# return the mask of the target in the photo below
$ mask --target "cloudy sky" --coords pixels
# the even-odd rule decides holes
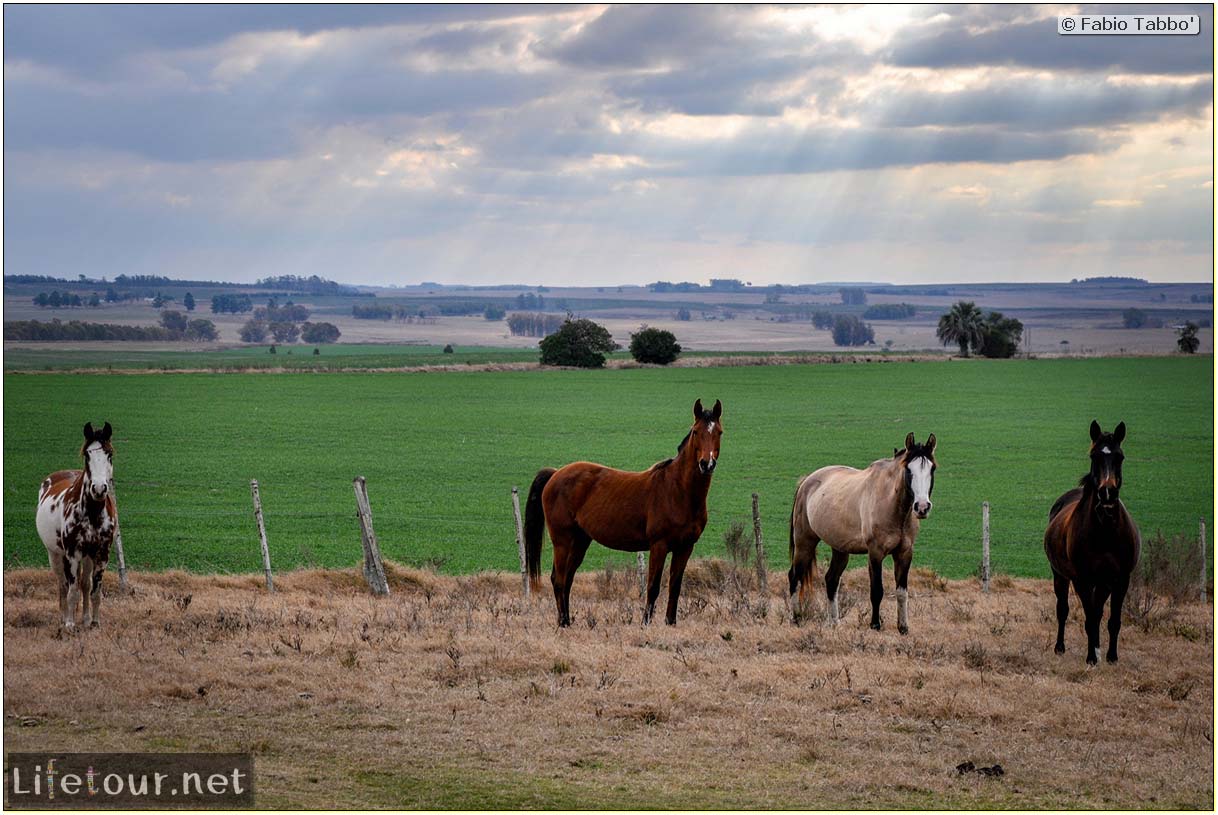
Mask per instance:
[[[367,283],[621,283],[737,277],[754,282],[1058,280],[1113,273],[1162,280],[1209,280],[1213,269],[1213,15],[1208,5],[1171,8],[1201,15],[1201,37],[1061,37],[1056,15],[1093,8],[1076,6],[767,7],[585,6],[5,6],[4,11],[4,273],[109,275],[140,273],[243,281],[285,272]]]

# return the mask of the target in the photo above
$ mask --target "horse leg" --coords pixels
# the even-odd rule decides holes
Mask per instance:
[[[63,572],[67,585],[66,602],[63,609],[63,628],[70,630],[75,629],[75,617],[76,609],[80,605],[81,595],[79,580],[80,560],[66,555],[62,560],[63,564]]]
[[[68,586],[67,574],[64,568],[64,556],[62,552],[49,552],[50,566],[57,585],[60,616],[61,622],[66,616],[66,609]]]
[[[649,552],[648,563],[648,582],[646,602],[643,617],[643,624],[649,624],[653,615],[661,584],[664,562],[668,552],[666,544],[661,542],[652,544]]]
[[[880,614],[880,607],[883,596],[882,565],[882,557],[877,558],[873,555],[869,555],[870,591],[872,610],[872,616],[870,627],[875,630],[880,630],[882,626]]]
[[[1081,587],[1077,582],[1075,587],[1083,601],[1085,617],[1085,628],[1088,640],[1086,660],[1087,665],[1094,665],[1098,664],[1099,648],[1099,631],[1104,602],[1107,598],[1107,590],[1092,584],[1085,584]]]
[[[1118,660],[1117,646],[1122,620],[1122,611],[1124,599],[1128,588],[1129,575],[1124,575],[1118,579],[1112,590],[1111,600],[1110,615],[1108,623],[1109,645],[1106,657],[1107,662],[1115,664]]]
[[[82,606],[81,627],[88,625],[90,618],[90,611],[92,603],[92,588],[94,569],[94,561],[90,556],[84,556],[81,561],[79,578],[78,580],[82,596]]]
[[[1056,612],[1058,627],[1057,640],[1053,650],[1057,654],[1065,653],[1064,634],[1069,611],[1069,592],[1070,584],[1068,579],[1054,572],[1053,579],[1056,598]]]
[[[560,625],[569,626],[571,622],[570,617],[570,595],[575,573],[582,562],[591,541],[590,537],[580,531],[573,538],[566,562],[566,572],[563,584],[563,597],[564,621]]]
[[[101,587],[103,575],[106,567],[105,561],[96,563],[93,575],[91,588],[92,602],[92,610],[91,627],[99,627],[99,614],[100,604],[102,597]]]
[[[912,559],[912,546],[903,546],[894,553],[894,573],[898,611],[898,632],[903,635],[908,634],[907,606],[908,594],[907,588],[908,576]]]
[[[669,574],[670,575],[669,596],[666,615],[666,624],[671,625],[676,623],[678,601],[684,570],[691,555],[693,546],[689,545],[673,551]]]
[[[567,564],[572,548],[571,542],[565,531],[555,534],[556,530],[552,528],[550,532],[553,549],[553,563],[551,575],[551,581],[555,597],[557,612],[557,621],[560,628],[569,624],[569,611],[567,601],[569,596],[565,589],[568,571]]]
[[[837,599],[840,578],[846,567],[849,557],[847,553],[832,550],[832,556],[831,561],[826,573],[826,590],[829,608],[828,613],[828,618],[831,624],[836,625],[840,618]]]

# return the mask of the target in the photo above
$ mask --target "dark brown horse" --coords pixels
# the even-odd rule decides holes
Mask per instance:
[[[526,565],[535,590],[539,588],[543,524],[548,529],[555,553],[551,576],[560,626],[570,625],[569,599],[573,578],[592,540],[619,551],[650,551],[647,598],[643,619],[650,622],[659,591],[665,557],[672,552],[666,623],[676,622],[678,598],[685,566],[707,522],[706,498],[717,462],[723,430],[719,400],[708,412],[698,399],[693,408],[694,424],[678,447],[677,457],[659,462],[644,472],[627,472],[584,461],[539,471],[530,489],[525,512]]]
[[[1111,594],[1107,662],[1116,662],[1123,603],[1131,576],[1140,556],[1140,534],[1135,523],[1119,498],[1123,453],[1120,446],[1126,435],[1125,423],[1121,422],[1112,433],[1104,433],[1094,420],[1090,426],[1090,471],[1081,478],[1079,486],[1062,495],[1051,508],[1044,538],[1045,550],[1053,573],[1058,627],[1055,653],[1065,653],[1064,632],[1069,609],[1069,588],[1072,583],[1083,607],[1088,641],[1087,664],[1098,664],[1100,628],[1105,603]]]

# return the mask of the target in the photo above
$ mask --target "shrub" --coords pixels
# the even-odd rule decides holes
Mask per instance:
[[[643,363],[666,365],[674,361],[682,350],[675,337],[671,332],[662,329],[646,327],[636,333],[632,334],[629,349],[632,356],[636,361]]]
[[[839,315],[834,319],[832,334],[835,346],[858,346],[866,344],[874,344],[874,330],[868,325],[862,322],[858,317],[851,315]]]
[[[289,344],[296,342],[300,335],[300,329],[295,323],[287,322],[278,322],[269,324],[268,328],[275,340],[279,343]]]
[[[982,326],[982,340],[979,351],[983,356],[991,358],[1010,358],[1017,352],[1019,343],[1022,338],[1023,325],[1018,319],[1010,318],[1004,318],[1000,312],[989,312]]]
[[[557,331],[541,340],[539,344],[541,351],[540,361],[544,365],[567,366],[589,368],[598,368],[603,367],[605,360],[604,354],[617,350],[619,346],[613,340],[609,331],[602,326],[588,319],[573,319],[569,317]]]
[[[190,320],[186,327],[184,334],[186,339],[194,341],[214,341],[218,339],[219,335],[215,325],[212,321],[204,319]]]
[[[180,333],[184,332],[188,325],[188,318],[181,312],[172,310],[168,310],[161,313],[160,322],[162,326],[170,331]]]
[[[248,343],[261,343],[265,341],[268,335],[268,330],[266,324],[260,320],[251,319],[244,324],[239,331],[239,336],[242,341]]]
[[[1153,539],[1143,540],[1139,563],[1132,574],[1124,608],[1127,617],[1144,630],[1148,631],[1173,618],[1179,604],[1200,597],[1201,555],[1197,541],[1189,536],[1178,534],[1167,539],[1158,531]]]
[[[320,322],[316,323],[306,322],[301,327],[301,337],[305,342],[313,344],[324,344],[336,342],[341,335],[340,329],[328,322]]]
[[[1190,321],[1185,324],[1179,331],[1179,336],[1177,341],[1177,345],[1180,351],[1184,353],[1191,354],[1196,353],[1200,345],[1200,341],[1197,336],[1198,326]]]
[[[442,353],[449,354],[454,354],[454,349],[451,344],[446,344],[442,350]]]
[[[1145,327],[1146,323],[1146,315],[1144,311],[1136,308],[1128,308],[1123,311],[1122,315],[1124,327],[1133,329]]]

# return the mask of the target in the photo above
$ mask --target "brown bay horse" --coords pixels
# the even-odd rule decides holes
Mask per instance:
[[[83,469],[58,471],[49,475],[41,484],[36,514],[36,528],[47,550],[52,570],[58,582],[60,611],[63,629],[74,630],[76,611],[83,595],[82,625],[87,621],[94,627],[98,626],[102,579],[118,522],[112,486],[114,449],[111,444],[112,428],[108,422],[96,432],[90,422],[83,427],[84,441],[80,451],[84,461]]]
[[[584,461],[539,471],[528,494],[525,517],[526,566],[535,591],[539,586],[543,526],[548,529],[555,552],[551,576],[560,626],[570,626],[570,595],[573,578],[592,540],[617,551],[649,551],[648,589],[643,621],[649,623],[658,597],[665,558],[672,552],[666,622],[674,625],[683,574],[688,559],[707,522],[706,499],[718,459],[723,428],[721,403],[717,400],[712,410],[704,410],[700,398],[693,406],[694,424],[680,444],[675,458],[660,461],[644,472],[627,472]]]
[[[1117,662],[1122,609],[1131,574],[1139,559],[1141,542],[1138,528],[1119,498],[1124,455],[1120,447],[1126,435],[1125,423],[1120,422],[1112,433],[1103,433],[1097,421],[1090,424],[1090,471],[1080,479],[1080,485],[1062,495],[1051,508],[1044,538],[1045,550],[1053,573],[1058,629],[1055,653],[1065,653],[1064,632],[1069,610],[1069,590],[1071,583],[1083,607],[1088,644],[1086,661],[1090,666],[1098,664],[1100,628],[1105,603],[1111,595],[1107,662]]]
[[[892,458],[877,460],[864,470],[838,465],[821,468],[802,479],[796,491],[790,525],[790,553],[789,590],[793,596],[798,587],[800,606],[805,608],[815,568],[815,550],[821,540],[832,548],[832,556],[825,580],[830,622],[836,624],[839,618],[837,598],[839,582],[851,554],[868,554],[872,607],[871,628],[881,629],[880,605],[883,595],[882,562],[887,555],[893,556],[898,608],[898,631],[907,634],[907,582],[920,521],[930,514],[935,468],[936,437],[931,433],[925,444],[916,444],[913,433],[907,434],[904,449],[896,449]]]

